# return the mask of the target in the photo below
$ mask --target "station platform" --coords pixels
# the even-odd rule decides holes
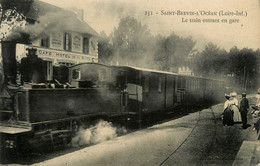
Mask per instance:
[[[242,145],[239,150],[233,163],[232,166],[260,166],[260,132],[256,130],[253,130],[249,132],[248,137],[250,139],[243,141]],[[256,124],[259,130],[260,124],[260,119],[258,118],[257,117],[257,122]],[[253,141],[252,139],[253,137]]]
[[[260,166],[260,122],[260,114],[256,117],[251,116],[251,112],[249,112],[249,123],[250,121],[253,126],[250,129],[248,133],[247,139],[243,141],[243,142],[240,148],[232,165],[233,166]],[[256,99],[254,96],[255,95],[250,95],[250,98],[253,103],[251,103],[250,108],[251,111],[254,104]],[[254,124],[255,122],[255,126]]]

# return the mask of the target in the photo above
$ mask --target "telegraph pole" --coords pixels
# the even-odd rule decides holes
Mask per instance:
[[[246,90],[246,85],[247,79],[246,66],[244,66],[244,72],[243,85],[243,90],[247,91]]]

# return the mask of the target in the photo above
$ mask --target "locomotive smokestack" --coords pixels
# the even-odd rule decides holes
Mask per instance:
[[[3,77],[4,81],[3,82],[5,85],[9,83],[14,84],[16,84],[16,76],[17,72],[16,61],[16,44],[15,42],[7,41],[1,41],[2,60],[3,72]]]

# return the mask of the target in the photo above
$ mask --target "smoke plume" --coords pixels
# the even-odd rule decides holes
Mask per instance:
[[[62,11],[49,12],[44,15],[39,17],[33,24],[27,22],[25,27],[20,26],[12,30],[12,32],[8,35],[7,40],[11,40],[18,39],[24,37],[24,34],[28,35],[29,37],[30,42],[37,39],[42,38],[46,38],[53,34],[59,34],[67,30],[71,30],[73,29],[78,32],[82,33],[86,31],[90,31],[94,33],[92,29],[82,21],[78,19],[75,13],[65,10],[60,10]]]
[[[73,147],[77,147],[94,144],[100,143],[114,138],[118,136],[119,134],[123,134],[127,132],[125,128],[117,128],[112,126],[112,123],[106,121],[100,120],[95,126],[85,129],[81,128],[74,138],[72,138],[72,145]]]

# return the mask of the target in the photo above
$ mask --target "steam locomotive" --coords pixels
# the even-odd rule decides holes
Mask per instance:
[[[133,121],[141,124],[145,116],[156,112],[157,113],[163,114],[170,110],[174,112],[176,107],[182,105],[196,105],[204,103],[214,103],[219,102],[222,97],[224,90],[224,82],[223,81],[200,77],[179,75],[174,73],[126,66],[112,66],[96,63],[85,63],[79,64],[69,67],[61,66],[54,69],[53,82],[46,82],[43,74],[45,70],[42,64],[42,60],[35,55],[36,50],[29,50],[27,57],[21,60],[21,64],[17,65],[14,50],[9,48],[14,44],[10,42],[6,42],[2,44],[3,75],[0,78],[0,140],[1,138],[0,149],[2,153],[8,152],[21,152],[49,147],[51,149],[69,143],[74,133],[78,130],[79,126],[86,126],[94,119],[103,119],[119,121]],[[21,83],[16,82],[18,73],[20,75]]]

